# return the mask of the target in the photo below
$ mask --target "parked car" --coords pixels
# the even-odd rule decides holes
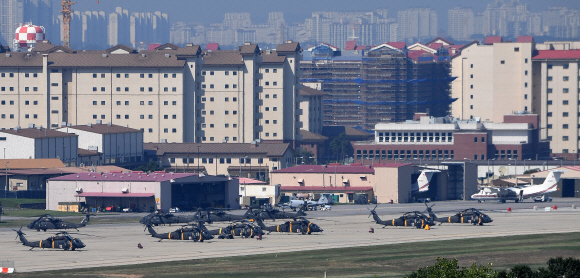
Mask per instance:
[[[175,208],[170,208],[169,212],[171,213],[175,213],[180,212],[180,209],[177,207],[173,207]]]

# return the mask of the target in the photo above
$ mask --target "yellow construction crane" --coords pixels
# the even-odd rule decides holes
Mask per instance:
[[[71,48],[70,47],[70,24],[72,11],[71,6],[76,3],[68,0],[63,0],[61,4],[61,11],[63,18],[62,17],[63,25],[63,46]]]

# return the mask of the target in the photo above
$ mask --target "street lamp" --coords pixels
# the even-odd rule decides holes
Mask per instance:
[[[4,198],[6,198],[6,193],[8,189],[8,181],[7,170],[7,166],[9,162],[6,162],[6,166],[5,179],[5,191]]]

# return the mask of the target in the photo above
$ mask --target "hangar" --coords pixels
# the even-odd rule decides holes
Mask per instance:
[[[47,184],[46,201],[47,210],[57,210],[63,206],[74,204],[84,206],[90,210],[96,209],[121,210],[126,208],[135,211],[150,211],[156,209],[167,211],[172,207],[178,207],[183,210],[192,210],[199,207],[220,207],[238,209],[239,205],[237,200],[239,187],[238,180],[223,176],[208,176],[204,174],[155,172],[151,173],[135,172],[124,172],[119,171],[103,173],[78,173],[49,179]]]

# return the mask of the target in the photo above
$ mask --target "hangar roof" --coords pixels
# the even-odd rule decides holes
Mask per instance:
[[[156,195],[153,193],[113,193],[93,192],[84,192],[74,196],[77,197],[152,197]]]
[[[280,189],[282,191],[323,191],[327,192],[346,191],[372,191],[374,187],[350,187],[352,186],[346,187],[333,187],[313,186],[281,186]]]
[[[63,176],[50,179],[48,180],[53,181],[122,181],[145,182],[160,182],[189,177],[199,175],[196,173],[167,173],[163,172],[145,173],[137,172],[129,173],[115,173],[80,173]]]
[[[162,156],[168,154],[191,154],[195,155],[200,154],[225,154],[240,155],[263,154],[269,157],[278,157],[283,156],[290,147],[290,143],[268,143],[262,142],[255,145],[250,143],[144,143],[144,150],[155,150],[157,156]]]

